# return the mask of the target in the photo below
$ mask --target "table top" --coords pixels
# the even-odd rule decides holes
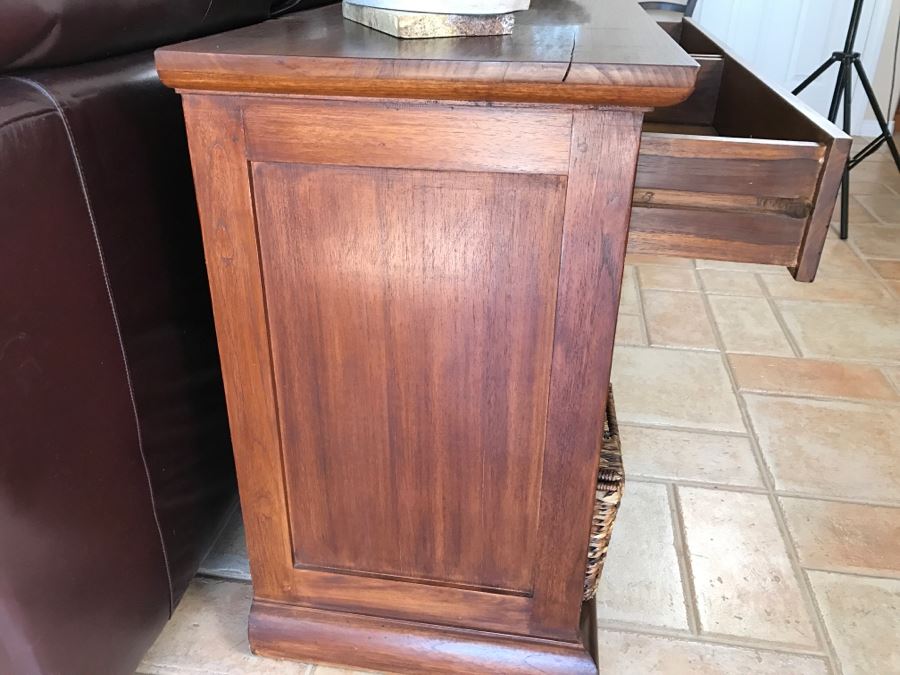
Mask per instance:
[[[300,12],[252,26],[159,49],[156,53],[157,68],[164,83],[183,91],[206,91],[471,101],[555,103],[649,107],[671,105],[685,99],[694,88],[698,66],[639,6],[636,0],[533,0],[531,10],[517,13],[514,34],[506,36],[401,40],[342,18],[340,4]]]

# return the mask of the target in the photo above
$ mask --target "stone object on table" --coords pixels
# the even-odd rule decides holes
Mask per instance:
[[[502,14],[529,9],[530,0],[354,0],[352,4],[388,10],[422,13],[441,14],[478,15],[491,15]]]
[[[445,14],[389,10],[344,1],[343,6],[343,16],[347,19],[395,37],[404,39],[425,38],[507,35],[512,33],[515,19],[513,12],[492,15]]]

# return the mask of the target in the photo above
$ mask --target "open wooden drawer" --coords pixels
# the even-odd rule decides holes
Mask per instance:
[[[760,78],[688,18],[683,23],[663,25],[701,65],[696,92],[681,105],[652,112],[646,117],[635,190],[629,251],[789,266],[796,280],[812,282],[817,269],[851,142],[847,135],[786,92]]]

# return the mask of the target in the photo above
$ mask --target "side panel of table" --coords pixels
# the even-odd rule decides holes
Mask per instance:
[[[594,671],[579,627],[584,566],[640,131],[641,113],[552,107],[476,106],[187,95],[185,104],[254,581],[251,643],[265,653],[381,669],[469,672],[589,672]],[[370,637],[371,649],[360,648],[360,636]]]

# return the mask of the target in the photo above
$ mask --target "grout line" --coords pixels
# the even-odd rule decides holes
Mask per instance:
[[[900,509],[900,501],[862,500],[852,498],[776,489],[771,489],[764,487],[740,485],[716,482],[710,482],[676,478],[670,478],[628,473],[626,468],[626,478],[631,482],[671,485],[679,487],[700,488],[728,492],[733,492],[753,494],[772,494],[777,498],[795,499],[840,504],[865,506],[892,509]]]
[[[724,341],[716,325],[713,328],[716,339],[722,349],[722,359],[746,429],[749,433],[750,445],[766,490],[769,503],[775,517],[788,558],[796,579],[818,643],[828,657],[829,668],[836,673],[841,672],[834,648],[832,644],[814,596],[813,590],[800,564],[795,545],[789,533],[785,517],[778,499],[775,495],[775,480],[766,462],[745,401],[739,389],[737,381],[724,348]],[[704,296],[704,303],[709,315],[712,311],[708,297]]]
[[[633,291],[635,295],[638,312],[639,322],[643,346],[648,347],[650,346],[649,330],[645,312],[644,301],[639,281],[639,276],[638,265],[632,265],[633,273],[631,281]]]
[[[799,358],[803,358],[803,353],[795,337],[791,332],[784,318],[773,297],[765,283],[760,282],[763,292],[763,296],[766,300],[773,314],[793,352],[795,357]]]
[[[733,437],[744,438],[748,437],[748,432],[736,432],[724,430],[714,430],[695,427],[681,426],[640,422],[635,422],[623,421],[619,418],[618,423],[619,428],[640,428],[669,431],[710,435],[735,438]]]
[[[815,572],[842,575],[865,579],[876,579],[888,581],[896,581],[900,580],[900,570],[896,571],[874,570],[869,571],[857,569],[852,570],[838,567],[816,566],[804,566],[805,572]]]
[[[783,498],[811,500],[842,504],[872,506],[891,508],[900,508],[900,502],[895,502],[875,500],[858,500],[846,497],[817,495],[813,493],[808,493],[793,491],[776,490],[772,491],[776,497]]]
[[[828,651],[828,660],[831,671],[837,675],[843,675],[843,665],[840,660],[827,632],[827,626],[824,619],[824,615],[819,605],[818,599],[813,590],[807,571],[804,568],[801,573],[804,588],[809,588],[810,596],[809,601],[811,605],[816,622],[821,624],[826,638],[826,647]],[[793,547],[793,540],[791,542]]]
[[[882,374],[888,382],[891,387],[900,395],[900,378],[895,379],[885,371],[888,369],[886,368],[894,366],[888,366],[886,367],[882,367],[880,370]]]
[[[894,399],[854,398],[845,396],[835,395],[826,396],[826,395],[805,394],[788,392],[779,392],[766,390],[747,388],[749,389],[740,389],[740,393],[772,398],[793,399],[815,402],[851,403],[875,406],[888,407],[900,407],[900,399]]]
[[[827,659],[827,654],[817,650],[790,643],[770,642],[754,638],[714,633],[705,633],[697,635],[693,635],[677,630],[624,622],[617,622],[605,620],[598,620],[598,629],[619,632],[624,632],[653,637],[661,637],[690,642],[723,647],[742,648],[796,656],[796,655],[823,658]]]
[[[882,289],[886,290],[890,297],[897,301],[900,297],[894,290],[892,286],[879,274],[871,264],[866,256],[863,255],[852,239],[843,242],[863,263],[863,264],[874,277],[877,283],[881,285]]]
[[[635,474],[628,474],[627,469],[625,476],[630,482],[654,484],[682,488],[699,488],[727,492],[734,492],[756,494],[768,494],[767,489],[756,486],[735,485],[691,480],[671,479]]]
[[[702,628],[693,581],[693,575],[687,542],[680,499],[676,487],[669,483],[667,490],[670,514],[672,520],[673,536],[682,584],[683,598],[688,624],[691,633],[695,636],[700,635]]]
[[[769,492],[769,502],[782,538],[783,544],[805,603],[808,615],[819,644],[826,651],[831,669],[836,673],[842,673],[840,665],[811,585],[806,574],[801,565],[795,543],[789,529],[779,497],[775,493],[775,481],[764,456],[743,396],[738,392],[739,406],[745,418],[745,422],[751,432],[751,444],[762,474],[763,480]]]
[[[640,280],[640,270],[639,266],[635,266],[634,282],[635,284],[637,301],[643,321],[644,336],[648,347],[652,347],[653,345],[649,322],[646,315],[646,305],[645,290]]]
[[[810,354],[810,355],[798,357],[810,361],[823,361],[851,365],[866,365],[876,368],[896,367],[900,366],[900,360],[889,360],[857,359],[845,357],[835,358],[823,355]],[[703,350],[679,346],[669,346],[660,344],[645,346],[645,348],[660,349],[693,353],[715,353],[716,350],[707,349]],[[768,356],[774,358],[798,358],[791,356],[764,354],[758,352],[727,350],[718,350],[729,354],[749,356]],[[846,303],[836,303],[824,301],[786,300],[786,302],[807,304],[848,306]],[[738,299],[752,296],[716,296]],[[881,309],[887,308],[882,304]],[[756,299],[760,299],[757,295]]]

